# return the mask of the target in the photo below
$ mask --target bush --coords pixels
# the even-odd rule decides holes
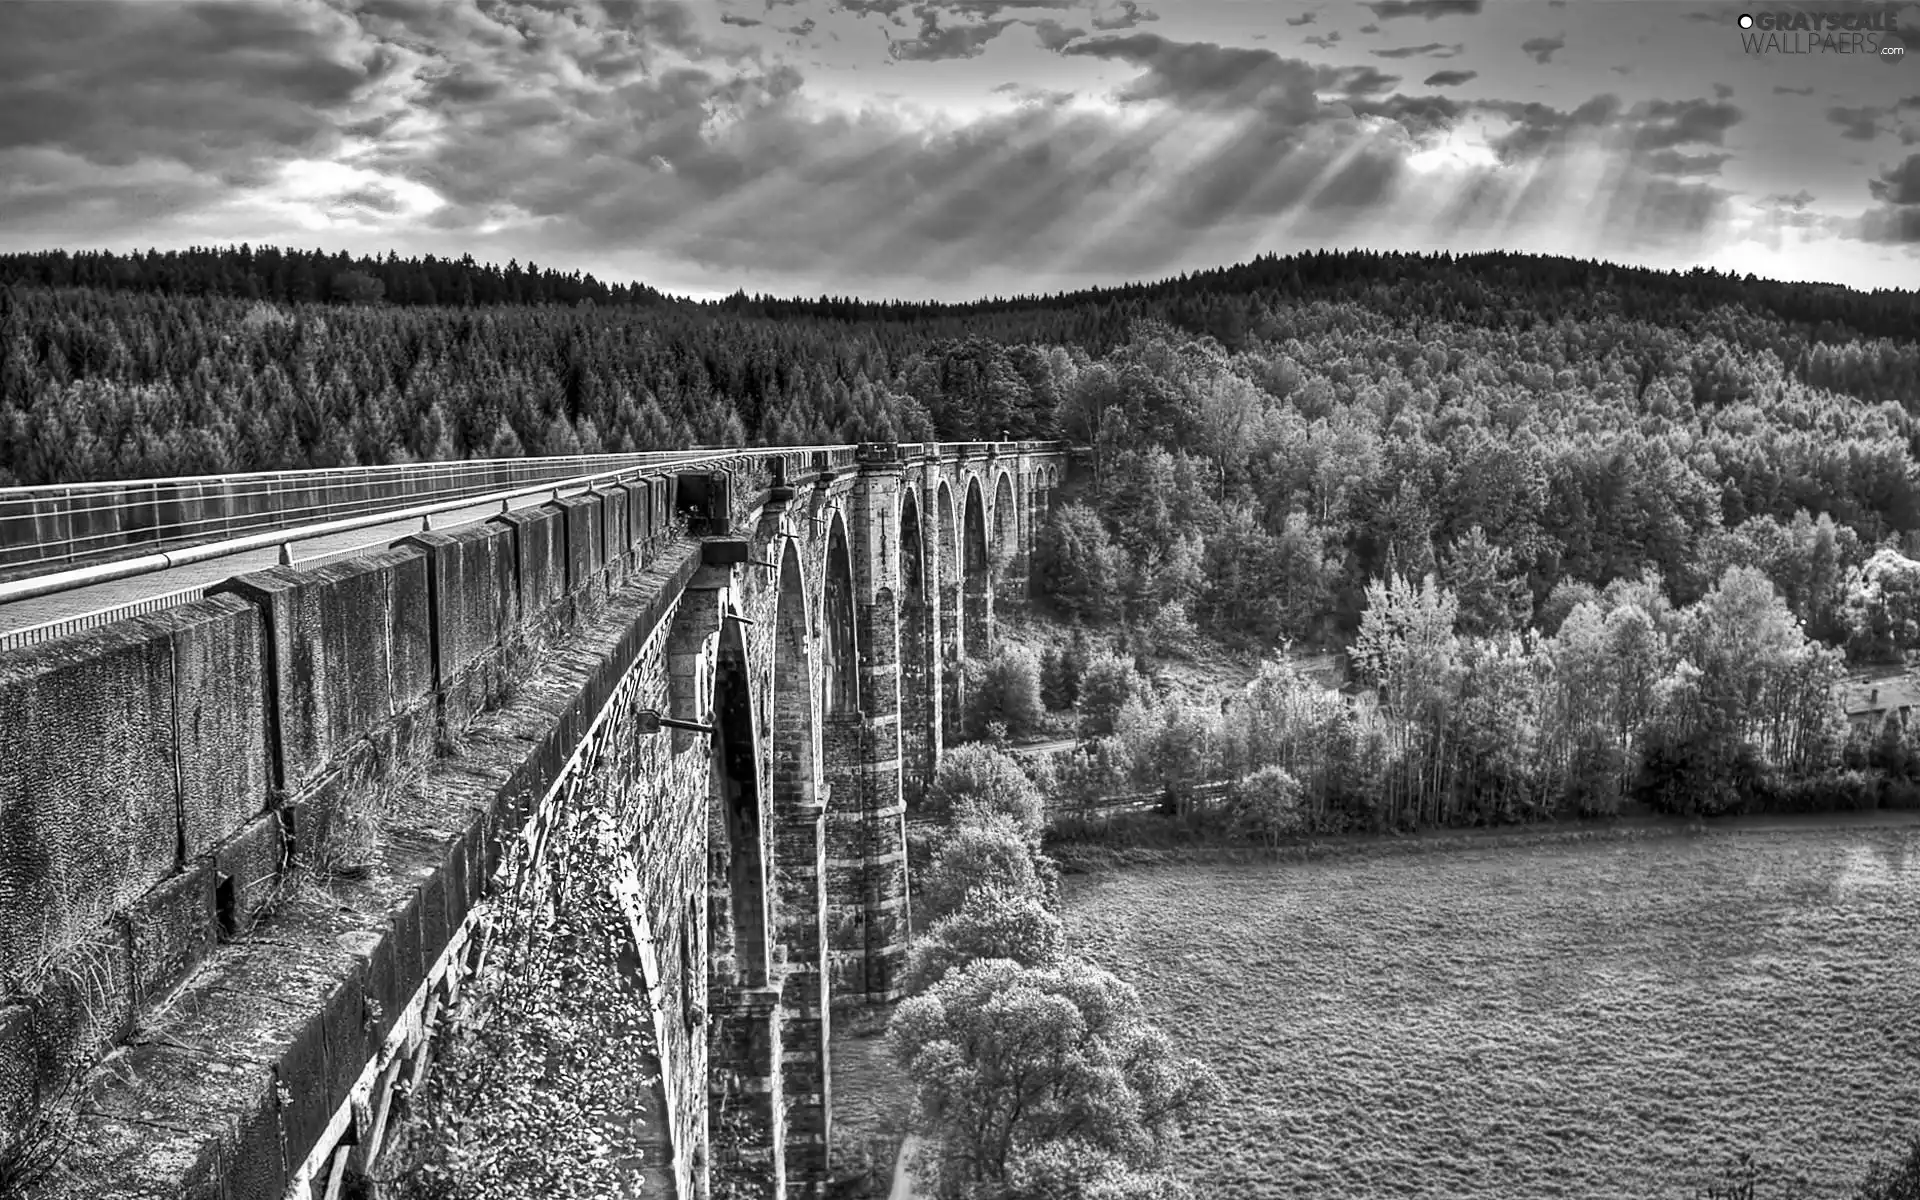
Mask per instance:
[[[1045,799],[1014,758],[999,750],[985,745],[963,745],[947,751],[925,798],[923,811],[930,815],[948,817],[955,825],[975,816],[998,814],[1008,818],[1036,848],[1047,823]]]
[[[1031,895],[1049,903],[1058,889],[1051,863],[1037,853],[1033,840],[1003,815],[988,815],[964,821],[946,835],[935,848],[928,868],[914,883],[913,903],[923,920],[938,920],[963,908],[969,893],[979,888],[1017,895]]]
[[[1081,682],[1079,730],[1083,737],[1109,736],[1114,730],[1116,718],[1126,703],[1137,692],[1135,673],[1131,665],[1116,655],[1102,652],[1090,660]]]
[[[1056,966],[1066,954],[1063,922],[1049,910],[1040,895],[979,884],[967,891],[958,909],[943,917],[912,943],[902,984],[909,995],[918,995],[942,980],[949,972],[983,959],[1007,959],[1028,967]]]
[[[1308,824],[1301,802],[1302,791],[1297,779],[1278,766],[1265,766],[1240,779],[1229,793],[1224,814],[1229,836],[1274,846],[1287,837],[1306,831]]]
[[[1073,959],[1052,967],[1032,968],[1005,959],[983,959],[949,972],[924,994],[907,999],[896,1009],[887,1032],[890,1053],[916,1085],[917,1123],[928,1145],[923,1183],[936,1195],[963,1194],[984,1184],[984,1195],[1004,1194],[1011,1165],[1049,1145],[1075,1141],[1130,1168],[1149,1168],[1163,1160],[1182,1123],[1219,1096],[1220,1082],[1203,1063],[1174,1056],[1169,1039],[1146,1019],[1136,990],[1104,970]]]
[[[1035,655],[1025,648],[1009,647],[998,651],[983,663],[970,663],[967,672],[967,700],[964,711],[964,729],[968,736],[976,739],[987,736],[990,726],[998,723],[1010,736],[1028,734],[1038,729],[1043,719],[1040,683],[1040,664]]]

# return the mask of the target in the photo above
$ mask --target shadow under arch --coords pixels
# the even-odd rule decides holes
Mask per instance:
[[[820,640],[822,712],[831,716],[859,713],[858,641],[856,629],[851,549],[843,517],[836,511],[831,519],[826,550],[818,634]]]
[[[936,665],[939,674],[942,702],[940,733],[944,744],[956,744],[961,736],[960,713],[964,697],[961,665],[964,633],[963,616],[963,585],[958,533],[952,487],[942,478],[936,492],[935,547],[938,593],[940,640]]]
[[[937,765],[939,738],[934,727],[939,670],[931,635],[932,624],[926,576],[925,545],[917,495],[911,487],[902,489],[898,518],[899,576],[898,630],[900,671],[899,691],[902,765],[901,780],[903,800],[910,810],[917,809]]]
[[[1017,600],[1018,581],[1011,570],[1019,559],[1021,523],[1017,509],[1018,500],[1010,472],[1004,471],[997,472],[992,509],[992,537],[990,562],[997,599],[1004,603]]]
[[[984,661],[991,653],[990,634],[992,623],[991,562],[987,537],[986,513],[979,478],[973,475],[968,482],[962,533],[964,596],[962,658],[967,661]]]
[[[758,754],[748,660],[742,626],[729,615],[721,620],[713,671],[710,812],[708,846],[709,880],[710,986],[715,994],[729,988],[756,988],[768,984],[769,929]]]

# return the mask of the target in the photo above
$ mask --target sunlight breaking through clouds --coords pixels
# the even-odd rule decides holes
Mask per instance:
[[[568,5],[519,0],[300,0],[269,6],[104,2],[0,5],[0,243],[11,249],[75,242],[120,247],[329,236],[350,249],[415,253],[479,248],[611,274],[639,269],[668,291],[835,291],[954,298],[1152,275],[1318,245],[1521,247],[1675,266],[1698,261],[1881,286],[1920,279],[1920,199],[1904,183],[1920,166],[1920,78],[1907,69],[1744,55],[1725,5],[1637,6],[1632,30],[1594,6],[1538,7],[1413,2],[1346,7],[1205,0],[1159,5],[1110,0],[724,0],[598,0]],[[1803,215],[1768,203],[1804,183],[1815,192]]]

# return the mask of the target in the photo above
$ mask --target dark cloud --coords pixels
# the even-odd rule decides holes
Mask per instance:
[[[1713,89],[1716,99],[1724,100],[1732,97],[1734,93],[1734,89],[1730,86],[1724,84],[1714,83]]]
[[[923,12],[921,29],[915,38],[890,41],[890,52],[895,59],[905,61],[936,61],[971,58],[981,54],[985,46],[1015,22],[1010,19],[989,20],[975,24],[955,25],[942,25],[936,10],[928,9]]]
[[[720,20],[725,24],[746,28],[756,27],[764,23],[760,20],[731,13],[726,13],[721,16]]]
[[[1474,71],[1442,70],[1432,74],[1423,81],[1423,86],[1432,87],[1448,87],[1459,86],[1469,82],[1476,78],[1478,73]]]
[[[1521,44],[1521,49],[1538,63],[1546,64],[1551,61],[1553,54],[1565,46],[1564,35],[1549,38],[1545,37],[1530,38]]]
[[[1438,95],[1414,97],[1396,95],[1380,100],[1353,100],[1349,105],[1357,116],[1387,118],[1397,123],[1417,142],[1451,128],[1465,110],[1461,104],[1447,97]]]
[[[1516,127],[1492,141],[1492,147],[1503,162],[1532,157],[1557,148],[1572,134],[1585,130],[1596,130],[1612,126],[1619,114],[1622,103],[1612,94],[1602,94],[1567,113],[1539,102],[1485,101],[1477,107],[1507,117]]]
[[[1344,71],[1339,84],[1341,90],[1351,96],[1370,96],[1392,91],[1399,82],[1400,76],[1388,75],[1369,65]]]
[[[1403,59],[1419,56],[1442,58],[1455,57],[1464,51],[1464,45],[1460,43],[1450,44],[1428,43],[1422,45],[1370,51],[1374,56],[1390,59]]]
[[[1796,211],[1804,210],[1815,198],[1811,192],[1803,189],[1796,194],[1778,194],[1766,197],[1761,203],[1763,207],[1790,209]]]
[[[1076,27],[1066,26],[1056,20],[1049,18],[1035,22],[1033,27],[1038,41],[1046,49],[1057,52],[1076,39],[1086,35],[1086,30]]]
[[[1339,74],[1296,59],[1284,59],[1266,49],[1227,47],[1207,42],[1176,42],[1147,32],[1074,43],[1061,53],[1124,61],[1146,70],[1120,91],[1123,101],[1164,100],[1201,109],[1243,109],[1252,105],[1296,123],[1308,121],[1321,111],[1316,89],[1339,82]]]
[[[1313,23],[1317,18],[1317,14],[1313,12],[1309,12],[1297,17],[1286,19],[1286,24],[1297,27],[1307,25]]]
[[[1654,100],[1638,106],[1628,114],[1627,124],[1632,130],[1631,145],[1638,150],[1658,150],[1691,143],[1723,144],[1725,133],[1744,118],[1742,110],[1723,101],[1713,102],[1697,99],[1684,101]]]
[[[1920,205],[1889,206],[1869,211],[1861,217],[1858,237],[1862,240],[1873,243],[1914,246],[1920,244]]]
[[[236,184],[257,181],[281,161],[329,152],[337,145],[342,124],[372,115],[364,102],[402,63],[395,50],[361,41],[353,24],[338,13],[261,5],[102,3],[0,3],[0,151],[35,147],[69,154],[100,167],[129,168],[141,163],[175,164],[197,175]]]
[[[1120,0],[1110,9],[1104,9],[1091,18],[1094,29],[1101,31],[1114,31],[1134,28],[1143,22],[1158,20],[1158,14],[1144,8],[1134,0]]]
[[[1453,15],[1474,15],[1480,13],[1484,7],[1483,0],[1380,0],[1366,5],[1378,20],[1386,20],[1413,17],[1432,19]]]
[[[1869,181],[1869,191],[1875,199],[1893,205],[1920,205],[1920,154],[1909,156],[1896,166],[1883,170],[1879,176]]]
[[[1732,155],[1723,152],[1687,153],[1672,149],[1662,149],[1646,155],[1642,161],[1647,170],[1659,175],[1675,177],[1718,174],[1722,166]]]
[[[1311,45],[1324,49],[1329,49],[1341,40],[1340,31],[1334,30],[1323,36],[1309,36],[1304,39],[1305,44]]]
[[[1779,85],[1775,85],[1773,89],[1774,94],[1788,94],[1804,96],[1812,95],[1814,89],[1810,87],[1795,87]]]
[[[1381,32],[1381,28],[1378,24],[1372,23],[1368,23],[1359,27],[1357,31],[1362,34],[1377,34]]]
[[[1872,140],[1879,134],[1879,121],[1891,113],[1891,109],[1868,106],[1847,107],[1837,106],[1827,110],[1827,120],[1840,128],[1845,138],[1865,141]]]

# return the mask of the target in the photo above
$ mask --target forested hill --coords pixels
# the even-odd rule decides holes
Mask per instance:
[[[1362,424],[1383,439],[1441,442],[1458,426],[1553,437],[1627,425],[1693,455],[1689,441],[1738,426],[1745,441],[1733,457],[1781,473],[1779,439],[1817,436],[1835,445],[1870,427],[1874,451],[1919,449],[1920,351],[1916,296],[1739,280],[1707,272],[1679,275],[1525,256],[1417,257],[1360,253],[1279,257],[1151,285],[950,307],[747,299],[698,304],[546,270],[437,260],[366,259],[240,247],[173,254],[50,254],[1,257],[0,346],[0,485],[497,455],[759,443],[1101,435],[1110,410],[1132,434],[1198,453],[1196,417],[1237,379],[1262,398],[1254,423]],[[1879,460],[1840,470],[1853,490],[1872,483],[1875,534],[1907,530],[1901,466]],[[1706,487],[1721,492],[1732,464],[1701,466]],[[1787,474],[1773,490],[1808,497],[1816,483]],[[1729,513],[1777,508],[1738,494]]]
[[[0,285],[107,288],[179,296],[220,296],[288,303],[383,303],[407,306],[591,305],[648,308],[670,305],[754,317],[909,324],[943,336],[983,335],[1001,341],[1073,342],[1098,355],[1124,339],[1132,320],[1147,315],[1211,334],[1234,350],[1278,304],[1302,297],[1359,301],[1407,315],[1432,314],[1479,325],[1528,327],[1535,321],[1617,315],[1686,327],[1718,306],[1736,306],[1821,342],[1866,337],[1913,337],[1920,328],[1920,290],[1860,292],[1834,285],[1781,282],[1700,269],[1683,274],[1592,261],[1522,254],[1424,255],[1354,251],[1260,256],[1252,261],[1152,282],[955,304],[735,295],[710,304],[671,297],[643,284],[604,283],[592,275],[511,262],[504,267],[472,259],[376,257],[242,245],[132,254],[55,251],[0,255]]]

